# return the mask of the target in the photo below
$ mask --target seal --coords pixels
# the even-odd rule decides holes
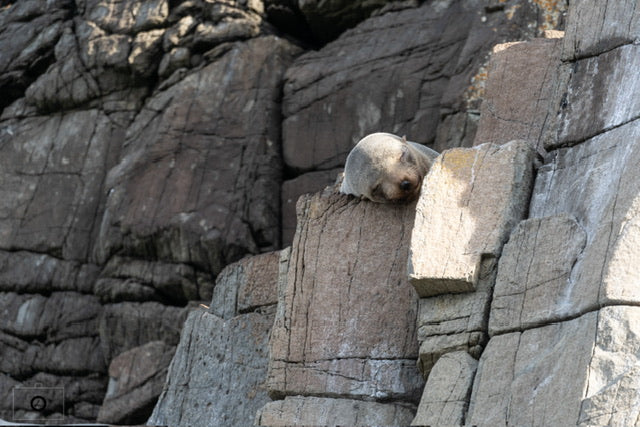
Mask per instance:
[[[380,203],[400,203],[413,201],[419,196],[422,182],[438,153],[430,148],[389,133],[373,133],[360,140],[348,155],[345,166],[344,176],[340,189],[340,193],[349,194]]]

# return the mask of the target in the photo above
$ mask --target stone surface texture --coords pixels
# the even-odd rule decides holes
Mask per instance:
[[[473,148],[461,148],[449,150],[437,158],[424,182],[417,208],[415,225],[412,232],[408,272],[411,282],[421,297],[472,291],[477,287],[483,258],[499,256],[510,231],[524,215],[533,180],[533,168],[534,152],[526,141],[516,140],[501,145],[483,144]]]
[[[251,425],[259,408],[270,401],[267,392],[268,343],[275,316],[278,284],[287,273],[290,249],[279,251],[245,258],[226,267],[218,277],[212,300],[208,311],[202,306],[197,310],[190,313],[185,324],[160,397],[147,423],[151,425],[195,425],[210,426]]]
[[[297,395],[322,395],[371,400],[415,400],[423,384],[415,366],[417,351],[416,329],[417,297],[406,277],[405,264],[415,205],[377,205],[337,193],[336,186],[324,192],[301,197],[298,203],[298,227],[292,248],[287,278],[279,292],[278,311],[271,337],[268,386],[272,396]]]
[[[139,423],[177,425],[398,425],[419,424],[512,425],[633,425],[638,423],[640,301],[635,286],[639,279],[640,215],[640,92],[640,6],[634,1],[593,0],[407,1],[355,0],[0,0],[0,422],[59,423]],[[335,181],[354,142],[378,130],[402,135],[443,152],[417,205],[376,205],[322,190]],[[45,409],[30,406],[35,389],[47,398]],[[419,297],[406,275],[409,257],[416,281]]]
[[[371,402],[357,400],[312,397],[291,396],[281,400],[268,403],[258,413],[255,421],[255,425],[276,426],[307,425],[328,425],[371,426],[400,426],[409,424],[413,416],[413,409],[396,404]]]
[[[479,359],[470,397],[460,406],[469,405],[456,422],[481,426],[508,425],[637,425],[638,384],[634,376],[638,371],[638,302],[632,290],[638,274],[636,249],[638,238],[638,180],[635,169],[640,141],[637,98],[639,93],[634,71],[637,11],[633,2],[582,2],[570,4],[565,41],[539,40],[501,47],[494,52],[475,144],[491,141],[503,144],[510,132],[522,136],[545,157],[536,172],[532,195],[524,204],[528,217],[508,231],[508,240],[499,256],[488,317],[480,329],[490,339],[476,355],[466,348],[466,352]],[[450,330],[459,330],[473,318],[470,296],[457,312],[450,296],[421,299],[418,336],[425,339],[421,346],[420,363],[432,366],[425,393],[436,393],[427,387],[439,378],[438,364],[459,349],[463,340],[437,334]],[[509,71],[528,63],[533,76],[520,84]],[[453,369],[444,384],[455,384],[459,374]],[[430,412],[434,404],[420,404],[417,414]],[[455,407],[457,397],[437,402]]]
[[[465,351],[451,352],[439,358],[434,367],[425,386],[417,414],[411,424],[420,426],[425,425],[462,425],[466,414],[467,406],[477,367],[478,362]]]

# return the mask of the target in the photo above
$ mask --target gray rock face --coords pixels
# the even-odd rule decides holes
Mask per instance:
[[[441,357],[436,363],[430,375],[420,402],[419,409],[411,425],[463,425],[466,414],[467,405],[476,371],[478,362],[466,352],[451,352]]]
[[[413,411],[409,408],[400,405],[344,399],[293,396],[277,401],[271,402],[260,409],[256,417],[255,425],[276,426],[305,425],[334,425],[367,426],[381,425],[390,426],[408,425],[413,416]]]
[[[498,257],[511,229],[523,216],[532,185],[534,153],[526,141],[513,141],[500,146],[486,144],[468,149],[454,149],[444,153],[436,159],[425,181],[417,208],[416,219],[411,238],[411,250],[409,255],[408,272],[411,282],[422,298],[441,294],[468,292],[477,288],[483,257]]]
[[[99,259],[104,260],[121,247],[138,256],[150,256],[177,263],[187,263],[217,274],[222,267],[245,253],[274,248],[279,245],[279,233],[274,232],[279,221],[278,184],[281,171],[277,148],[277,87],[287,58],[296,50],[284,40],[269,37],[230,46],[220,59],[152,97],[129,129],[121,162],[110,173],[107,184],[111,189],[101,230]],[[256,98],[248,97],[259,89],[264,88]],[[244,82],[252,82],[253,86],[244,87]]]
[[[586,0],[569,4],[565,40],[540,39],[516,44],[498,44],[543,35],[543,30],[562,28],[568,2],[443,0],[423,2],[260,0],[0,0],[0,357],[0,418],[38,422],[144,422],[161,392],[165,372],[170,372],[151,421],[171,425],[244,425],[256,421],[268,425],[314,424],[409,425],[425,379],[427,383],[415,424],[540,425],[633,425],[638,418],[638,230],[637,175],[640,107],[637,86],[639,10],[635,2]],[[294,238],[296,198],[332,183],[354,141],[373,131],[395,132],[443,151],[448,175],[428,177],[434,210],[419,208],[418,215],[441,215],[441,224],[424,232],[441,250],[415,249],[432,268],[421,274],[428,283],[455,276],[459,285],[418,299],[404,275],[414,206],[376,206],[327,193],[302,198],[299,230]],[[12,408],[16,393],[42,384],[49,389],[47,411],[35,411],[23,393]],[[507,151],[513,139],[526,139],[528,163],[511,158],[489,163],[490,153]],[[294,46],[288,28],[315,46],[309,50]],[[533,182],[533,196],[523,195],[518,179]],[[534,174],[531,169],[534,148],[545,159]],[[210,311],[192,308],[211,300]],[[273,252],[289,242],[292,251]]]
[[[409,140],[432,145],[438,132],[441,140],[435,146],[438,151],[463,144],[471,145],[475,129],[472,118],[466,118],[467,110],[477,109],[484,87],[486,72],[478,71],[491,48],[497,42],[531,36],[527,27],[536,29],[537,8],[524,2],[510,12],[501,9],[490,12],[465,1],[425,2],[420,8],[391,12],[369,19],[320,50],[302,55],[287,72],[284,90],[283,154],[286,165],[296,171],[325,170],[342,166],[351,147],[366,134],[382,130],[401,135],[406,134]],[[467,132],[457,131],[466,124]],[[322,2],[304,2],[312,6]],[[440,117],[452,116],[440,123]]]
[[[18,2],[4,10],[0,11],[0,56],[0,91],[3,95],[0,105],[0,111],[24,94],[25,89],[30,85],[37,76],[45,70],[54,59],[53,49],[68,22],[64,22],[70,17],[73,2],[69,0],[46,1],[42,0],[27,0]]]
[[[273,324],[273,313],[251,313],[226,320],[202,310],[191,312],[185,323],[181,339],[169,370],[167,382],[158,402],[147,424],[154,425],[208,425],[212,426],[251,425],[257,410],[269,401],[264,384],[266,374],[269,331]]]
[[[417,299],[405,276],[404,265],[408,250],[409,229],[413,221],[414,205],[378,206],[336,193],[334,187],[323,194],[303,196],[298,203],[299,225],[294,240],[287,279],[279,293],[278,313],[271,337],[268,386],[272,397],[295,394],[337,396],[346,398],[416,400],[422,381],[415,367],[417,348],[415,325]]]
[[[515,139],[526,140],[542,153],[549,137],[555,130],[555,108],[566,72],[559,60],[562,48],[562,39],[536,39],[526,42],[508,43],[497,45],[493,50],[486,72],[492,77],[486,80],[485,97],[480,108],[481,121],[479,121],[474,143],[478,145],[488,142],[502,144]]]
[[[97,421],[103,423],[123,424],[128,423],[142,423],[146,421],[148,412],[155,404],[162,390],[170,361],[175,351],[175,347],[169,346],[162,341],[152,341],[141,346],[124,352],[114,358],[109,367],[109,386],[103,403],[98,414]]]

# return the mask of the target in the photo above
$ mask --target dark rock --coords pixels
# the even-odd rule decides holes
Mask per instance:
[[[69,18],[74,2],[70,0],[57,0],[53,1],[39,0],[24,0],[11,4],[7,7],[0,9],[0,72],[0,91],[3,95],[0,101],[0,112],[13,101],[21,97],[26,89],[54,60],[53,48],[60,37],[66,25],[65,20]]]
[[[405,136],[411,140],[430,145],[434,144],[441,118],[461,114],[456,120],[442,122],[447,128],[440,131],[439,149],[469,144],[473,139],[477,110],[482,99],[486,77],[484,66],[491,49],[496,43],[532,37],[539,32],[538,23],[543,17],[535,5],[524,2],[511,2],[490,13],[477,5],[455,0],[447,2],[425,2],[422,7],[389,12],[367,20],[318,51],[303,54],[287,72],[284,90],[283,154],[286,165],[295,171],[325,170],[342,166],[351,147],[366,134],[382,130]],[[461,124],[465,130],[460,133],[455,127]]]
[[[106,361],[110,361],[123,352],[142,345],[152,341],[162,341],[169,345],[175,345],[179,342],[180,332],[188,309],[184,308],[164,306],[155,302],[140,303],[125,302],[105,305],[100,321],[100,343]]]
[[[167,373],[168,367],[175,352],[175,346],[169,346],[161,341],[153,341],[125,352],[114,358],[109,367],[109,387],[103,404],[97,417],[97,421],[102,423],[125,424],[144,424],[149,417],[158,397],[162,390]]]
[[[0,293],[0,317],[4,320],[0,328],[4,332],[25,339],[36,339],[44,343],[52,343],[71,338],[93,336],[97,335],[98,319],[102,309],[96,296],[90,295],[83,295],[72,292],[56,292],[47,297],[35,294]]]
[[[21,383],[4,374],[0,374],[0,417],[9,420],[21,419],[26,420],[30,419],[36,422],[43,417],[56,419],[60,421],[71,422],[75,419],[85,422],[96,418],[98,406],[101,402],[107,388],[107,378],[99,375],[91,375],[83,377],[59,376],[46,373],[38,373]],[[43,395],[48,398],[47,407],[43,412],[34,413],[30,404],[30,399],[35,395]]]
[[[85,261],[89,259],[103,199],[102,188],[107,168],[115,161],[124,129],[99,110],[86,110],[46,117],[36,117],[21,119],[7,119],[0,122],[0,179],[3,183],[0,193],[3,202],[0,208],[0,248],[13,251],[22,249],[40,253],[46,253],[65,260]]]
[[[268,339],[274,316],[273,309],[266,313],[253,312],[225,320],[203,310],[197,310],[190,313],[186,321],[176,353],[171,365],[165,386],[148,424],[178,426],[189,425],[226,426],[252,425],[257,410],[270,400],[264,386],[268,356]]]
[[[226,319],[270,305],[275,305],[277,301],[277,285],[280,274],[281,254],[282,250],[254,256],[246,257],[239,261],[228,266],[218,275],[210,307],[210,311],[220,317]]]
[[[342,172],[342,169],[332,169],[334,170],[309,172],[290,180],[284,181],[281,188],[282,216],[282,247],[291,245],[296,228],[296,203],[301,195],[320,191],[326,187],[335,183],[338,175]]]
[[[94,290],[105,302],[132,301],[144,301],[155,300],[164,302],[171,305],[184,305],[190,300],[211,300],[213,285],[213,280],[210,275],[197,271],[191,266],[183,264],[173,264],[158,262],[146,261],[139,259],[115,256],[108,261],[102,272],[102,277],[96,282]]]
[[[66,261],[47,255],[23,251],[11,252],[0,251],[0,291],[27,293],[41,293],[45,294],[54,291],[75,291],[83,293],[91,293],[95,282],[100,272],[100,267],[94,264],[85,264],[75,261]]]
[[[265,36],[235,45],[215,62],[187,76],[178,83],[153,95],[129,130],[121,163],[110,172],[107,186],[111,188],[100,238],[99,260],[106,261],[114,252],[123,250],[129,255],[175,263],[188,263],[215,275],[227,264],[246,254],[270,250],[279,246],[279,184],[281,169],[278,144],[279,114],[279,86],[283,70],[298,50],[284,40]]]

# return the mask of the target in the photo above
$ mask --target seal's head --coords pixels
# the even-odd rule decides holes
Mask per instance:
[[[365,198],[375,202],[390,203],[408,202],[416,199],[419,195],[423,179],[438,153],[418,144],[406,141],[406,139],[387,133],[374,133],[360,140],[348,156],[345,166],[345,174],[340,191]]]

